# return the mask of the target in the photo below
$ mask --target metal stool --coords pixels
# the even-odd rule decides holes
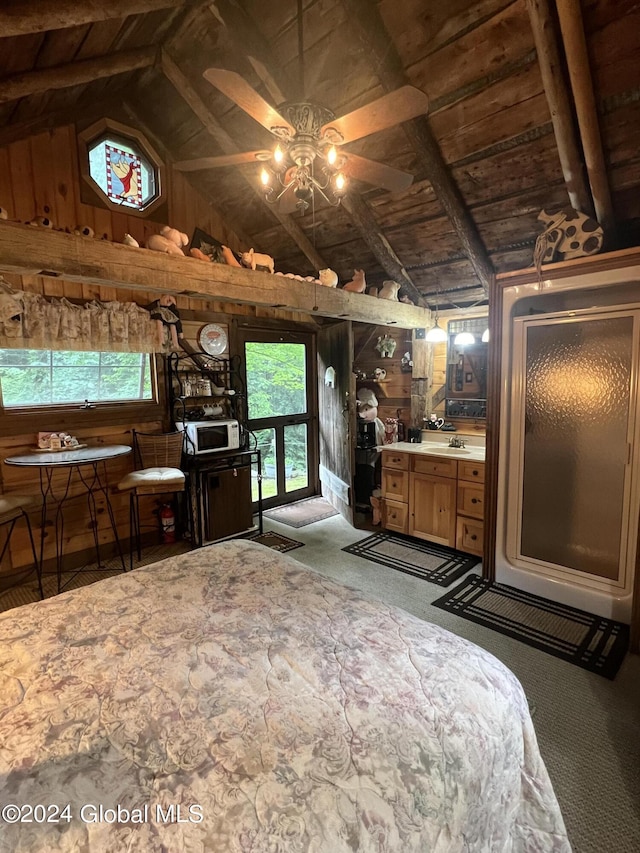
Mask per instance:
[[[30,521],[27,510],[34,507],[37,502],[37,498],[32,496],[12,495],[0,495],[0,525],[11,524],[0,554],[0,564],[10,544],[12,534],[17,521],[22,517],[25,521],[29,536],[33,556],[34,566],[38,581],[40,596],[44,600],[44,593],[42,583],[42,569],[40,561],[37,555]],[[17,582],[1,592],[5,592],[21,583]]]
[[[141,468],[126,475],[118,484],[118,489],[130,492],[130,565],[133,569],[134,537],[139,561],[141,558],[139,496],[145,496],[172,493],[176,494],[185,491],[185,474],[180,468],[184,436],[183,432],[156,434],[143,433],[133,430],[134,452],[138,456]]]

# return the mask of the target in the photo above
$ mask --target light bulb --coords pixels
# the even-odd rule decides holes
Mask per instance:
[[[345,177],[342,173],[338,173],[335,178],[335,186],[336,190],[340,191],[344,190],[346,185],[346,181]]]
[[[275,149],[273,154],[273,158],[276,164],[282,163],[284,158],[284,154],[279,144],[278,144]]]
[[[447,339],[447,333],[444,329],[439,326],[437,316],[433,326],[426,334],[425,340],[432,343],[436,343],[445,342]]]
[[[328,164],[332,166],[336,163],[337,157],[337,151],[335,146],[331,146],[327,153],[327,160]]]
[[[458,346],[462,346],[471,345],[475,344],[475,338],[472,333],[468,332],[461,332],[456,335],[454,341],[454,345]]]
[[[488,342],[489,340],[490,335],[489,328],[487,328],[483,333],[481,338],[482,342]]]
[[[270,185],[271,177],[268,171],[263,167],[260,174],[260,178],[261,182],[264,187],[268,187]]]

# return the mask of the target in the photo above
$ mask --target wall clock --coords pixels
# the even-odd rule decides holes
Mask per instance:
[[[227,349],[228,339],[227,334],[224,328],[217,324],[207,324],[200,330],[198,339],[201,349],[209,355],[217,356],[222,354]]]

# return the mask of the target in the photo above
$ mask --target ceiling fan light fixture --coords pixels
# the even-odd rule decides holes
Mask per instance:
[[[271,189],[271,175],[267,169],[263,167],[260,173],[260,180],[263,187],[266,188]]]
[[[335,166],[337,159],[338,155],[336,147],[333,145],[328,149],[326,157],[329,166]]]
[[[274,150],[273,155],[274,164],[278,165],[282,164],[284,160],[284,153],[279,143]]]

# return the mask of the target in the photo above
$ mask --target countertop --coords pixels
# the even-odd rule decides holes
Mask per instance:
[[[418,443],[398,442],[382,446],[376,449],[382,450],[411,453],[413,454],[441,456],[449,458],[457,459],[461,461],[470,461],[485,462],[485,457],[486,449],[484,445],[468,445],[464,448],[453,448],[448,446],[448,439],[440,441],[430,441]]]

